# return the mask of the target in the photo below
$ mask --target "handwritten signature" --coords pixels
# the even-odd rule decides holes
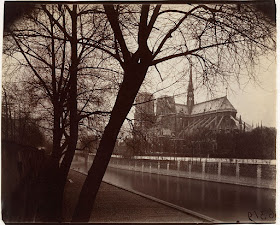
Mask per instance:
[[[255,220],[259,221],[260,220],[272,220],[276,219],[276,214],[274,210],[273,212],[273,210],[269,208],[268,210],[260,210],[248,211],[248,219],[253,222],[255,222]]]

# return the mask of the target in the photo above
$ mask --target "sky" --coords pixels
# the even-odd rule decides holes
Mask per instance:
[[[244,80],[239,82],[231,82],[229,86],[217,85],[218,87],[216,92],[211,94],[203,88],[198,88],[195,77],[195,73],[193,70],[193,81],[195,92],[195,103],[198,103],[227,95],[228,99],[237,110],[237,117],[241,116],[242,120],[254,127],[262,125],[269,127],[276,127],[276,94],[277,96],[276,87],[276,59],[275,55],[260,58],[260,62],[255,69],[255,75],[256,81],[247,82],[245,71],[243,76]],[[141,91],[145,91],[154,93],[154,98],[164,95],[175,96],[175,102],[177,103],[186,104],[187,100],[187,91],[189,76],[189,70],[184,70],[178,61],[178,64],[172,69],[172,65],[162,72],[162,76],[169,77],[178,71],[178,75],[173,77],[180,79],[175,85],[171,85],[174,79],[167,79],[160,83],[159,75],[154,71],[148,74]],[[165,87],[170,87],[163,90],[160,90]],[[130,115],[133,115],[131,111]]]
[[[237,117],[241,116],[244,121],[253,126],[256,127],[257,124],[266,126],[271,127],[276,127],[276,65],[276,61],[272,56],[267,59],[261,59],[261,64],[256,67],[260,67],[256,71],[256,78],[259,80],[255,82],[252,81],[245,85],[245,84],[240,86],[235,83],[231,84],[231,89],[232,90],[228,89],[227,96],[230,101],[237,111]],[[206,98],[202,94],[202,96],[197,95],[196,97],[198,102],[209,100],[210,97]],[[222,87],[223,89],[220,94],[218,94],[214,97],[221,97],[226,95],[226,87]]]
[[[253,124],[254,126],[261,123],[265,126],[276,126],[276,63],[274,57],[276,56],[272,56],[265,59],[261,60],[261,64],[257,70],[256,73],[259,80],[258,84],[252,82],[246,85],[242,85],[241,89],[238,85],[233,83],[227,93],[228,98],[233,105],[237,109],[238,117],[241,115],[243,120],[249,124]],[[180,87],[176,86],[157,93],[154,97],[157,97],[163,94],[171,95],[183,93],[176,98],[176,102],[181,103],[186,103],[186,94],[188,82],[188,76],[184,76],[180,81]],[[225,96],[226,92],[226,87],[220,87],[220,93],[216,93],[215,95],[209,95],[207,92],[199,90],[195,90],[195,102],[197,103],[220,97]],[[159,78],[158,74],[154,70],[152,76]],[[164,74],[170,75],[168,66]],[[178,73],[183,73],[184,70],[178,69]],[[196,83],[194,78],[194,85],[196,89]],[[162,86],[158,86],[158,91]],[[173,73],[176,72],[176,70],[172,70]],[[168,84],[164,85],[168,87]],[[163,75],[164,71],[162,71]]]
[[[276,127],[276,67],[276,63],[265,60],[263,67],[258,71],[257,75],[259,79],[259,85],[252,83],[248,84],[242,91],[236,87],[236,93],[229,93],[228,97],[237,110],[239,115],[241,115],[243,120],[250,124],[253,122],[255,128],[257,123],[261,123],[265,126]]]

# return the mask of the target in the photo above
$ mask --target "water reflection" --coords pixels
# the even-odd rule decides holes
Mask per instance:
[[[254,210],[259,211],[272,209],[275,212],[275,190],[255,188],[236,185],[226,184],[204,181],[152,174],[111,168],[108,168],[104,179],[119,186],[128,188],[172,203],[203,214],[222,221],[229,222],[234,222],[238,221],[243,222],[248,222],[248,211]],[[264,223],[269,221],[260,221]]]

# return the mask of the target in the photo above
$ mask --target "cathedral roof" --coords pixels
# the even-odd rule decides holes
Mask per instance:
[[[227,98],[226,96],[223,97],[214,99],[196,104],[194,105],[192,110],[191,115],[194,115],[206,113],[221,111],[231,111],[236,112],[236,110]],[[176,111],[177,113],[181,113],[188,114],[187,105],[177,104],[176,105]]]

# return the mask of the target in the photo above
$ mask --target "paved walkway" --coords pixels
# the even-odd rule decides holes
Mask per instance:
[[[103,182],[99,190],[95,203],[91,217],[90,222],[162,222],[180,222],[191,223],[204,222],[203,220],[189,214],[138,195]],[[66,186],[64,198],[65,198],[64,205],[64,222],[71,221],[71,216],[77,201],[80,190],[86,176],[79,172],[71,170],[69,174],[69,180]]]

